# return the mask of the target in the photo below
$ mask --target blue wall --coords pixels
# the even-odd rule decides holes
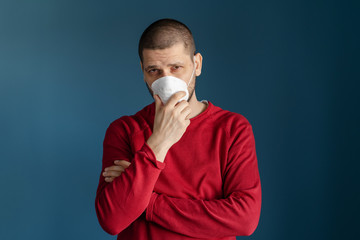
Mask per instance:
[[[359,159],[358,155],[359,139],[359,6],[358,1],[192,1],[68,1],[43,0],[30,1],[0,0],[0,190],[0,239],[116,239],[103,231],[97,221],[94,206],[95,193],[101,168],[102,144],[105,131],[110,122],[121,116],[134,113],[152,101],[143,82],[137,54],[137,43],[142,32],[151,22],[164,17],[176,18],[189,26],[194,34],[198,50],[204,57],[203,73],[197,81],[197,95],[199,100],[206,99],[225,109],[243,114],[253,126],[263,191],[262,213],[258,228],[251,237],[238,239],[340,239],[353,238],[359,221]]]

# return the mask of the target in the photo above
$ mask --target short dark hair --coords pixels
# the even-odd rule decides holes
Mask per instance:
[[[196,53],[195,44],[192,33],[188,27],[184,24],[174,19],[165,18],[167,19],[161,19],[156,21],[147,27],[143,33],[140,39],[138,47],[138,52],[141,62],[143,62],[143,49],[163,49],[168,48],[178,43],[183,42],[186,50],[187,48],[191,57]]]

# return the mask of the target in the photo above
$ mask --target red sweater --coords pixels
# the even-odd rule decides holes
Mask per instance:
[[[147,239],[165,240],[188,239],[236,239],[236,236],[252,234],[258,224],[261,206],[261,187],[255,148],[255,143],[251,125],[244,116],[221,109],[208,101],[208,106],[206,110],[190,120],[191,122],[181,139],[171,147],[166,156],[164,163],[157,161],[152,149],[147,145],[146,141],[152,133],[155,110],[154,102],[132,116],[124,116],[111,123],[106,132],[103,144],[103,160],[102,171],[113,164],[113,160],[127,160],[132,164],[118,177],[112,183],[106,183],[101,173],[96,195],[95,205],[97,216],[100,224],[107,233],[114,235],[118,234],[118,239],[146,240]]]

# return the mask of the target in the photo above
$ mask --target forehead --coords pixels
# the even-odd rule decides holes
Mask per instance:
[[[188,51],[186,51],[186,50],[183,43],[178,43],[168,48],[162,49],[143,49],[143,63],[145,66],[148,65],[159,65],[164,64],[175,61],[185,61],[189,59],[190,60]]]

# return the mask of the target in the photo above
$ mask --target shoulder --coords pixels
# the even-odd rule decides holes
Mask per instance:
[[[226,141],[229,145],[229,148],[238,152],[242,152],[240,150],[247,146],[255,146],[255,141],[252,126],[246,117],[242,114],[223,109],[219,107],[215,107],[214,116],[215,121],[217,126],[226,132],[227,137]]]
[[[153,103],[144,107],[144,108],[132,115],[125,115],[115,120],[110,123],[107,129],[107,131],[124,131],[130,133],[135,133],[144,129],[145,128],[149,127],[149,124],[151,120],[151,118],[153,114],[153,108],[152,110],[154,104]]]
[[[223,126],[226,130],[231,135],[234,133],[238,132],[246,128],[252,128],[251,124],[245,116],[239,113],[238,113],[223,109],[221,107],[215,106],[212,114],[212,118],[216,125]]]

